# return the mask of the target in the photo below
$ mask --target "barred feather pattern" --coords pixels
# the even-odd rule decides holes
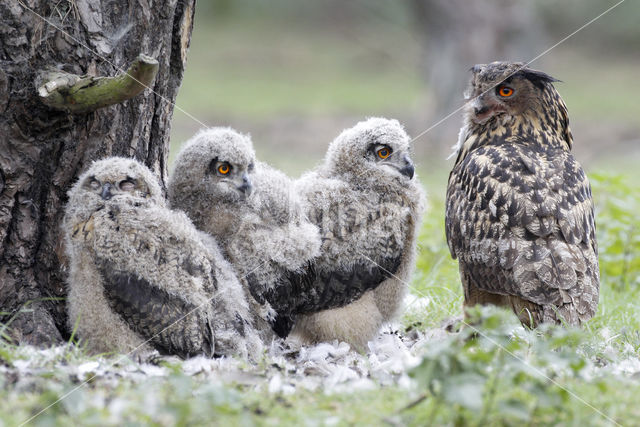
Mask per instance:
[[[83,233],[81,237],[86,250],[90,252],[102,286],[105,298],[112,310],[134,331],[164,353],[188,357],[201,354],[209,357],[227,355],[247,356],[246,339],[258,341],[257,337],[246,337],[247,321],[250,317],[246,304],[242,303],[241,288],[234,276],[223,273],[225,261],[220,258],[217,263],[209,248],[199,241],[197,232],[182,213],[168,213],[164,208],[133,206],[116,200],[93,214],[83,227],[89,233]]]
[[[566,107],[550,82],[543,82],[537,102],[520,114],[497,116],[485,123],[477,123],[468,118],[462,132],[457,161],[449,177],[446,207],[446,235],[451,254],[458,260],[466,305],[490,303],[511,306],[524,323],[536,325],[542,322],[565,322],[572,325],[579,325],[592,317],[597,309],[599,290],[599,274],[594,212],[590,186],[586,174],[570,152],[572,142]]]

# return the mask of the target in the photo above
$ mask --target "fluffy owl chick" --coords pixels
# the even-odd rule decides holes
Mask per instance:
[[[398,121],[372,117],[343,132],[331,143],[323,164],[315,170],[304,175],[297,181],[297,191],[304,198],[306,210],[310,220],[320,228],[323,243],[320,256],[315,260],[314,268],[319,279],[312,290],[312,295],[330,291],[348,296],[350,304],[315,313],[313,304],[305,304],[300,311],[304,315],[297,317],[294,334],[304,342],[328,341],[337,339],[363,350],[384,323],[392,320],[400,308],[414,264],[417,234],[424,203],[424,194],[414,175],[414,167],[410,154],[410,140]]]
[[[69,198],[63,223],[67,255],[70,261],[67,308],[71,327],[77,324],[77,334],[94,352],[144,352],[154,349],[184,357],[200,354],[208,356],[256,354],[260,349],[260,341],[248,321],[250,314],[240,285],[230,265],[225,261],[211,238],[200,233],[183,213],[170,211],[166,206],[156,179],[149,169],[132,159],[110,158],[93,163],[69,192]]]
[[[570,152],[572,144],[567,108],[552,83],[557,80],[542,72],[530,69],[519,63],[495,62],[490,64],[474,66],[467,96],[468,102],[463,125],[456,148],[457,158],[448,182],[446,209],[446,233],[451,255],[458,259],[466,306],[490,303],[512,307],[522,322],[530,325],[563,320],[572,325],[577,325],[591,318],[596,311],[599,291],[599,275],[594,215],[590,186],[583,169]]]
[[[319,253],[320,239],[317,227],[306,220],[300,203],[293,192],[291,180],[284,174],[256,160],[251,140],[232,129],[219,127],[201,131],[186,143],[178,155],[168,185],[168,195],[172,207],[186,212],[198,228],[212,235],[220,242],[222,249],[235,268],[243,283],[254,312],[258,314],[255,323],[265,339],[272,337],[272,329],[280,335],[287,335],[291,322],[288,298],[273,299],[266,296],[275,293],[274,288],[284,286],[293,294],[300,289],[291,289],[291,280],[306,273],[309,261]]]

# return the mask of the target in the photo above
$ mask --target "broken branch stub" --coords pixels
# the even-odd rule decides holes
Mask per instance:
[[[152,83],[157,73],[159,66],[156,60],[142,53],[131,65],[127,71],[114,77],[100,77],[80,76],[59,71],[42,73],[37,82],[39,99],[46,105],[52,108],[73,113],[88,113],[107,106],[120,103],[136,96]]]

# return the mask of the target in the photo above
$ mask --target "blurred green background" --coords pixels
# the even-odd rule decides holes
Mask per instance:
[[[379,115],[400,120],[412,136],[421,134],[462,105],[462,95],[471,65],[496,60],[530,61],[617,2],[596,0],[541,1],[537,2],[513,1],[422,0],[292,1],[217,0],[198,3],[188,63],[177,105],[197,120],[176,109],[173,116],[171,158],[175,156],[181,144],[203,126],[229,125],[252,136],[259,157],[294,176],[320,161],[330,141],[343,129],[368,116]],[[629,0],[536,60],[532,65],[563,81],[556,85],[569,108],[577,158],[590,170],[632,171],[640,156],[640,84],[640,2]],[[446,159],[456,138],[461,119],[458,111],[415,141],[415,156],[430,194],[443,194],[447,173],[453,162]]]

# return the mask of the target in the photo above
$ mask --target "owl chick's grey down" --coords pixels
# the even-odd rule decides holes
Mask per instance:
[[[338,294],[348,295],[349,304],[315,313],[317,307],[313,304],[303,304],[296,321],[293,334],[304,342],[310,343],[335,340],[344,341],[361,350],[366,349],[366,343],[375,336],[383,324],[392,320],[400,309],[414,265],[417,235],[424,202],[424,194],[414,175],[414,166],[410,154],[410,139],[398,121],[372,117],[343,132],[331,143],[323,163],[317,169],[302,176],[296,183],[296,193],[301,195],[309,219],[320,228],[322,243],[320,256],[316,258],[313,267],[317,282],[306,297],[311,302],[327,288]]]
[[[76,334],[94,352],[135,352],[139,354],[153,349],[186,357],[200,354],[208,356],[258,354],[261,344],[249,321],[250,313],[239,283],[231,267],[218,251],[215,240],[197,230],[184,214],[167,209],[157,180],[149,169],[132,159],[114,157],[94,162],[71,189],[63,223],[69,267],[67,306],[70,328],[76,327]]]
[[[591,318],[597,310],[599,290],[599,274],[593,202],[589,183],[583,169],[570,152],[573,143],[566,106],[552,83],[556,80],[545,73],[528,68],[522,63],[496,62],[473,66],[464,121],[456,148],[457,158],[449,178],[446,206],[446,236],[453,259],[458,259],[466,306],[489,303],[511,307],[523,323],[534,326],[542,322],[559,322],[563,320],[572,325],[577,325]]]
[[[292,288],[292,283],[308,273],[310,261],[318,255],[321,242],[317,227],[307,221],[300,204],[292,190],[291,180],[284,174],[257,160],[250,138],[230,128],[218,127],[201,131],[186,143],[177,156],[168,186],[168,195],[172,207],[186,212],[198,228],[214,236],[220,243],[223,251],[235,268],[245,288],[253,310],[257,315],[254,320],[257,329],[261,331],[265,340],[273,337],[273,331],[285,337],[291,327],[294,303],[304,290],[301,286]],[[280,287],[284,290],[276,298],[272,297]]]

